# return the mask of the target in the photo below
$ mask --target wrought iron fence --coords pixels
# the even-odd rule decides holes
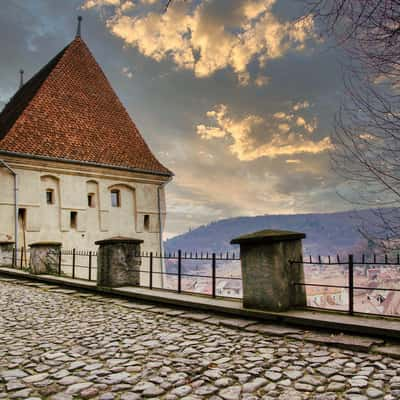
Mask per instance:
[[[53,266],[53,270],[50,273],[60,276],[69,277],[73,279],[78,279],[92,281],[96,280],[97,268],[97,251],[78,250],[76,249],[66,250],[62,249],[61,251],[55,251],[54,255],[57,259]],[[11,266],[23,270],[30,270],[30,249],[26,249],[23,247],[17,250],[14,248],[12,253]]]
[[[296,286],[305,286],[307,299],[307,307],[347,311],[351,316],[355,312],[379,315],[400,316],[400,254],[393,257],[386,255],[366,257],[364,254],[357,258],[350,254],[346,257],[332,256],[312,258],[312,256],[298,260],[290,260],[290,264],[304,264],[305,282],[292,282]]]
[[[242,298],[242,280],[240,270],[240,255],[233,253],[185,252],[180,250],[173,253],[142,252],[134,255],[142,260],[140,266],[132,269],[140,274],[139,286],[154,289],[160,289],[184,293],[199,294],[214,297],[221,297]],[[57,259],[52,272],[53,274],[74,279],[93,281],[97,280],[97,259],[98,253],[94,251],[80,250],[75,249],[67,250],[63,249],[56,253]],[[17,250],[13,248],[13,253],[11,263],[14,268],[29,269],[30,250],[22,248]],[[235,262],[234,268],[236,272],[232,275],[232,266]]]
[[[232,268],[228,268],[234,263],[240,263],[240,256],[234,253],[228,253],[184,252],[179,249],[176,253],[158,253],[146,252],[141,254],[142,262],[142,266],[136,270],[149,279],[140,279],[142,286],[152,289],[156,288],[173,291],[180,293],[192,293],[205,295],[213,297],[223,297],[242,298],[242,281],[239,264],[235,274],[231,274]],[[162,280],[162,284],[155,282],[156,277],[162,277],[158,281]]]

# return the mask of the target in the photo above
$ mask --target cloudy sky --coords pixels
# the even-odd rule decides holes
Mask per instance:
[[[330,167],[332,121],[342,97],[341,53],[328,42],[321,40],[318,27],[308,18],[295,20],[305,12],[302,0],[176,0],[166,14],[162,12],[164,0],[2,0],[0,16],[0,109],[18,87],[18,69],[23,68],[28,79],[75,36],[77,14],[83,15],[82,35],[146,140],[159,159],[176,174],[167,190],[168,220],[167,237],[215,220],[234,216],[335,211],[352,208],[336,194],[344,184]]]

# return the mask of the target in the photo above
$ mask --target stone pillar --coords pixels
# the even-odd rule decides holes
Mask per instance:
[[[294,282],[304,283],[304,275],[303,264],[290,264],[288,260],[300,260],[302,256],[302,240],[306,235],[302,233],[274,230],[264,230],[232,239],[231,244],[240,244],[242,276],[243,280],[243,307],[266,310],[278,312],[287,310],[292,306],[306,306],[306,295],[304,286],[293,285]]]
[[[140,253],[142,240],[120,237],[117,237],[95,242],[99,247],[97,259],[97,285],[105,287],[132,286],[140,286],[140,276],[141,258]]]
[[[3,266],[12,266],[13,258],[13,250],[15,242],[9,241],[0,241],[0,267]]]
[[[61,250],[62,243],[58,242],[37,242],[29,245],[30,249],[30,258],[29,265],[31,273],[36,274],[53,274],[57,273],[58,269],[59,258],[59,254]]]

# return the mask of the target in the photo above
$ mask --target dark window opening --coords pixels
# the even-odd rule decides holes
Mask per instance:
[[[54,191],[52,189],[48,189],[47,191],[46,189],[46,203],[49,204],[54,204]]]
[[[91,194],[88,194],[88,207],[90,208],[94,208],[96,206],[95,203],[95,195],[93,193],[89,193]]]
[[[111,193],[111,203],[112,207],[119,207],[121,206],[120,191],[118,190],[112,190]]]
[[[18,220],[20,224],[24,229],[26,225],[26,209],[24,208],[19,208],[18,211]]]
[[[71,229],[77,229],[77,212],[73,211],[70,214],[70,225]]]
[[[150,216],[148,215],[144,215],[144,230],[148,232],[150,228]]]

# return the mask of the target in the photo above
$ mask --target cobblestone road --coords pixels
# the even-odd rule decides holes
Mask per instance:
[[[148,398],[197,400],[276,399],[296,400],[307,399],[325,400],[342,399],[362,400],[369,399],[400,399],[400,361],[381,356],[337,349],[286,338],[268,336],[209,324],[180,317],[172,310],[169,315],[147,311],[143,307],[123,301],[54,288],[47,286],[35,287],[0,281],[0,399],[71,399],[132,400]]]

